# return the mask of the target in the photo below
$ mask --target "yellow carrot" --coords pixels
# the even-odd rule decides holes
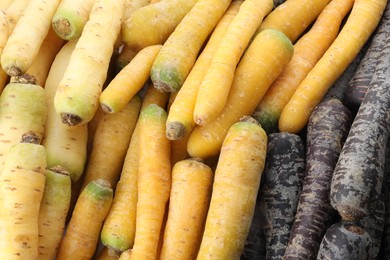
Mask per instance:
[[[200,160],[192,158],[180,161],[175,164],[172,170],[172,187],[170,197],[168,217],[164,234],[162,249],[160,259],[174,259],[178,260],[183,259],[194,259],[202,237],[204,223],[206,218],[210,200],[213,177],[213,173],[211,169]]]
[[[202,46],[216,25],[223,15],[230,4],[231,0],[223,0],[219,1],[211,0],[199,0],[178,25],[173,33],[169,37],[162,48],[153,65],[151,71],[151,78],[156,88],[162,91],[169,92],[174,92],[179,90],[186,78],[193,65]]]
[[[337,79],[354,59],[377,26],[387,3],[387,0],[355,0],[352,10],[347,20],[339,34],[332,44],[313,68],[298,86],[291,98],[282,111],[279,121],[279,129],[286,132],[297,133],[304,128],[313,109],[321,100],[328,90]]]
[[[150,4],[152,4],[160,1],[162,0],[150,0]]]
[[[55,259],[59,245],[63,235],[67,213],[69,208],[71,195],[71,179],[69,173],[60,167],[56,167],[45,171],[46,180],[38,218],[38,228],[39,232],[38,247],[38,251],[39,259]]]
[[[22,75],[11,78],[11,81],[19,81],[24,79],[22,78],[28,78],[26,79],[32,78],[33,82],[38,85],[44,86],[48,74],[54,59],[57,54],[61,48],[64,42],[61,38],[58,37],[52,29],[50,29],[42,44],[36,57],[27,71]]]
[[[340,26],[344,18],[353,6],[354,0],[333,0],[327,5],[318,17],[310,30],[299,39],[294,46],[294,54],[292,59],[283,72],[269,88],[260,102],[252,116],[258,120],[267,133],[277,131],[279,117],[284,107],[287,103],[300,83],[313,67],[329,47],[337,36],[339,32]]]
[[[30,0],[25,9],[22,16],[21,16],[8,40],[1,57],[1,65],[4,71],[10,76],[18,76],[26,72],[39,52],[40,47],[50,28],[51,24],[51,19],[61,0],[44,1],[46,0]]]
[[[259,27],[263,19],[273,8],[273,0],[246,0],[241,5],[239,11],[227,29],[216,50],[212,58],[206,73],[200,85],[194,109],[194,120],[197,125],[205,125],[211,122],[221,113],[225,106],[233,80],[236,67],[257,28]]]
[[[129,16],[124,22],[122,26],[122,40],[129,48],[135,51],[138,51],[148,46],[163,44],[169,36],[172,33],[183,18],[191,9],[198,0],[189,0],[185,1],[177,0],[162,0],[155,4],[150,4],[138,9],[129,15]]]
[[[83,172],[87,154],[87,149],[88,133],[86,125],[81,125],[70,127],[62,123],[55,110],[54,105],[54,98],[58,85],[61,80],[68,65],[72,53],[76,45],[77,41],[70,41],[63,46],[54,59],[45,84],[45,101],[47,112],[47,118],[45,124],[45,129],[42,144],[45,146],[47,154],[47,161],[49,168],[59,165],[64,168],[69,172],[73,182],[75,182],[79,179]]]
[[[79,38],[83,30],[85,25],[89,18],[90,13],[95,0],[62,0],[55,13],[52,18],[52,26],[54,30],[58,36],[65,40],[70,40]]]
[[[6,157],[5,164],[0,176],[0,195],[2,198],[0,206],[0,225],[1,229],[0,246],[0,259],[38,259],[38,218],[40,205],[44,190],[45,180],[46,157],[44,147],[38,144],[26,143],[18,143],[11,147],[9,152]]]
[[[13,0],[2,0],[0,4],[0,11],[3,10],[5,10],[12,4]]]
[[[124,17],[123,21],[126,21],[131,14],[135,11],[149,4],[149,0],[129,0],[125,1],[124,13]],[[120,34],[121,39],[122,38],[122,34]],[[146,22],[145,20],[144,22]]]
[[[89,183],[82,191],[78,198],[65,234],[61,242],[56,259],[91,259],[96,249],[99,238],[99,233],[104,220],[109,210],[112,201],[113,191],[108,181],[98,179]]]
[[[291,59],[293,54],[293,45],[284,34],[276,30],[270,29],[263,31],[257,35],[247,50],[237,68],[227,104],[225,108],[217,119],[211,123],[203,127],[199,126],[195,127],[189,138],[187,148],[191,157],[198,157],[205,158],[217,155],[219,152],[223,141],[229,128],[243,116],[252,114],[257,105],[271,84],[280,74]]]
[[[161,45],[154,45],[145,48],[138,52],[131,62],[122,69],[102,92],[99,98],[100,103],[104,111],[110,113],[118,112],[123,109],[125,105],[129,102],[148,80],[150,74],[150,70],[155,59],[161,48]]]
[[[14,0],[11,5],[7,8],[6,12],[9,26],[9,33],[11,34],[13,31],[17,23],[22,15],[24,10],[29,2],[29,0]]]
[[[115,194],[111,208],[103,226],[101,233],[101,237],[102,243],[114,251],[119,253],[132,247],[134,242],[136,223],[136,212],[138,196],[137,192],[138,192],[137,184],[139,160],[139,135],[140,121],[138,120],[132,135],[123,165],[119,180],[116,186]],[[168,93],[159,92],[150,85],[142,102],[141,110],[152,104],[155,104],[162,108],[166,106],[166,104]]]
[[[186,159],[190,157],[187,150],[187,146],[188,140],[190,136],[191,132],[190,132],[185,135],[185,136],[178,140],[172,140],[171,143],[171,163],[174,164],[179,161]]]
[[[323,9],[331,0],[290,0],[286,1],[273,10],[265,19],[257,31],[257,33],[265,29],[274,29],[279,30],[282,32],[294,43],[298,38],[312,22],[316,19]]]
[[[102,179],[109,181],[112,187],[115,188],[119,175],[120,175],[123,163],[138,116],[141,104],[141,99],[136,95],[122,110],[117,113],[111,114],[105,113],[100,120],[96,130],[85,173],[83,187],[93,180]]]
[[[2,10],[0,10],[0,56],[2,53],[9,36],[9,28],[6,13]]]
[[[167,137],[171,140],[177,140],[189,134],[195,125],[193,117],[193,112],[199,88],[201,82],[220,41],[229,25],[237,13],[244,0],[237,0],[232,2],[228,9],[217,25],[206,45],[203,51],[201,52],[188,76],[184,82],[181,88],[177,93],[176,97],[169,110],[167,121]]]
[[[114,44],[119,33],[123,15],[124,0],[113,1],[105,0],[96,0],[91,12],[90,17],[84,28],[83,32],[78,41],[62,80],[59,85],[54,100],[55,108],[63,123],[72,126],[89,122],[93,117],[99,105],[99,96],[106,78],[109,65],[114,49]]]
[[[261,178],[264,167],[267,148],[267,136],[265,132],[254,120],[235,123],[229,130],[223,142],[214,180],[211,199],[201,243],[197,257],[198,260],[211,259],[239,259],[243,250],[252,220]]]
[[[170,142],[165,136],[166,112],[158,106],[153,104],[148,106],[141,111],[139,122],[140,122],[139,137],[139,160],[138,183],[138,199],[136,213],[136,230],[135,234],[134,245],[131,251],[131,259],[135,259],[139,260],[146,259],[155,259],[156,257],[160,234],[167,202],[169,197],[171,181],[170,146]]]

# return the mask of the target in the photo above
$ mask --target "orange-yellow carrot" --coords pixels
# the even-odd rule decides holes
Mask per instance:
[[[102,92],[99,98],[100,104],[105,112],[112,113],[120,112],[124,107],[144,85],[148,79],[150,74],[150,70],[155,59],[161,49],[161,45],[154,45],[145,48],[138,52],[131,62],[122,69]]]
[[[158,106],[153,104],[148,106],[141,111],[139,122],[140,123],[139,136],[139,159],[138,182],[138,199],[136,213],[136,230],[135,234],[134,245],[131,251],[131,259],[141,260],[146,259],[155,259],[156,255],[167,202],[169,197],[171,182],[170,143],[165,134],[166,114],[165,110]]]
[[[258,34],[249,47],[244,55],[237,68],[227,104],[219,117],[214,121],[203,127],[199,126],[195,127],[189,138],[187,148],[191,157],[198,157],[205,158],[217,155],[219,152],[223,141],[229,128],[243,116],[252,114],[257,105],[271,84],[280,74],[291,59],[293,55],[293,46],[289,39],[281,32],[273,29],[267,29]]]
[[[11,5],[7,8],[6,12],[8,21],[9,29],[9,33],[11,34],[20,18],[22,15],[24,10],[29,2],[29,0],[14,0]]]
[[[298,38],[309,26],[318,16],[324,8],[331,0],[289,0],[278,6],[266,17],[261,25],[258,30],[259,32],[265,29],[276,29],[282,32],[294,43]]]
[[[119,253],[133,247],[136,223],[136,212],[138,196],[137,184],[139,160],[139,132],[140,124],[138,120],[132,135],[123,165],[121,175],[116,187],[114,199],[109,213],[105,221],[101,234],[102,243],[119,254]],[[152,104],[157,105],[163,109],[166,105],[168,94],[160,92],[151,86],[150,85],[142,102],[141,110]]]
[[[387,3],[387,0],[355,0],[352,10],[347,20],[339,34],[330,47],[298,86],[291,98],[282,111],[279,121],[279,130],[293,133],[297,133],[305,127],[309,117],[314,108],[321,100],[331,86],[344,71],[357,55],[377,26]]]
[[[151,78],[156,88],[166,92],[174,92],[180,89],[188,74],[192,68],[194,63],[203,44],[225,12],[232,0],[223,0],[219,1],[211,0],[199,0],[178,25],[173,33],[169,37],[165,43],[155,61],[151,70]]]
[[[194,110],[194,120],[197,125],[205,125],[213,121],[221,113],[225,106],[233,80],[236,67],[257,28],[259,27],[263,19],[273,8],[273,0],[246,0],[241,5],[237,14],[227,29],[216,50],[211,60],[210,64],[199,88]]]
[[[84,187],[93,180],[102,179],[109,181],[114,190],[122,168],[123,163],[138,116],[141,104],[141,100],[139,96],[135,96],[122,110],[117,113],[111,114],[105,113],[100,120],[96,130],[91,151],[90,152],[86,168],[83,186]]]
[[[0,176],[0,194],[1,198],[0,211],[0,259],[38,259],[38,218],[40,205],[44,190],[45,180],[46,156],[44,147],[40,145],[31,143],[18,143],[11,147],[9,152],[6,157],[5,164]]]
[[[344,18],[353,6],[354,0],[333,0],[327,5],[318,17],[310,30],[299,39],[294,46],[294,54],[292,59],[283,72],[269,88],[260,102],[252,116],[258,120],[267,133],[277,131],[279,117],[284,107],[287,103],[300,83],[314,66],[329,47],[337,36],[339,32],[340,26]]]
[[[232,2],[226,12],[218,23],[215,29],[211,35],[203,51],[201,52],[188,76],[184,82],[180,90],[178,91],[174,101],[169,109],[167,121],[167,137],[171,140],[177,140],[189,134],[195,125],[193,117],[194,108],[199,88],[199,87],[220,41],[231,22],[237,13],[244,0],[237,0]]]
[[[198,251],[197,260],[214,259],[239,259],[243,250],[252,220],[261,178],[264,167],[267,148],[267,136],[264,130],[254,121],[249,121],[235,123],[229,130],[223,142],[214,180],[211,199],[199,252]]]
[[[23,12],[23,13],[9,37],[9,38],[1,56],[1,65],[4,71],[10,76],[18,76],[26,72],[39,52],[40,47],[48,32],[51,26],[51,19],[61,0],[44,1],[46,0],[30,0]]]
[[[183,18],[191,9],[198,0],[188,0],[184,1],[180,0],[162,0],[155,4],[149,4],[132,12],[123,23],[122,28],[122,40],[129,48],[135,51],[139,51],[148,46],[163,44],[169,36],[172,33]]]
[[[190,132],[185,135],[185,136],[178,140],[172,140],[171,143],[171,161],[172,165],[179,161],[186,159],[190,157],[187,150],[187,146],[188,140],[190,136],[191,132]]]
[[[96,249],[99,238],[99,233],[104,220],[109,210],[112,201],[113,191],[108,181],[98,179],[89,183],[81,192],[78,198],[70,221],[67,227],[66,232],[61,242],[56,259],[60,260],[67,259],[91,259]]]
[[[170,259],[182,260],[190,259],[194,259],[202,237],[204,223],[206,218],[210,200],[213,177],[213,173],[211,169],[200,160],[192,158],[180,161],[175,164],[172,170],[172,186],[170,195],[168,216],[163,239],[162,249],[160,257],[161,260]]]

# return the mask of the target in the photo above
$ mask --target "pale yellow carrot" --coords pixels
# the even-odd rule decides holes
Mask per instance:
[[[0,3],[0,11],[3,10],[5,10],[12,4],[13,0],[2,0]]]
[[[9,29],[9,30],[10,35],[13,31],[17,23],[22,15],[24,10],[29,2],[29,0],[14,0],[11,5],[7,8],[6,12],[8,21]]]
[[[154,45],[145,48],[138,52],[135,57],[131,60],[129,64],[124,67],[115,77],[103,91],[100,96],[99,99],[100,104],[105,112],[112,113],[116,113],[123,109],[125,105],[129,102],[144,85],[148,79],[150,74],[150,70],[155,59],[161,49],[161,45]]]
[[[149,0],[127,0],[126,2],[125,0],[124,17],[123,21],[126,21],[131,14],[135,11],[149,4]],[[122,35],[121,33],[120,37]]]
[[[194,109],[194,120],[197,125],[205,125],[215,120],[225,107],[233,80],[236,67],[240,60],[253,35],[262,22],[264,17],[273,9],[273,0],[247,0],[242,3],[236,16],[228,27],[215,52],[205,75],[200,85]]]
[[[6,14],[3,10],[0,10],[0,56],[2,53],[9,36],[9,27]]]
[[[355,0],[352,10],[347,20],[342,29],[332,44],[313,68],[298,86],[291,98],[282,111],[279,121],[279,130],[293,133],[297,133],[305,127],[309,117],[314,108],[322,99],[328,90],[337,79],[354,59],[375,29],[379,23],[380,19],[387,4],[387,0]]]
[[[237,13],[243,1],[237,0],[232,2],[228,9],[217,25],[206,45],[203,51],[201,52],[188,76],[184,82],[181,88],[177,93],[176,97],[169,110],[167,121],[167,137],[171,140],[177,140],[189,134],[195,125],[195,122],[193,116],[194,109],[199,87],[210,63],[212,57],[215,52],[220,41],[229,25]]]

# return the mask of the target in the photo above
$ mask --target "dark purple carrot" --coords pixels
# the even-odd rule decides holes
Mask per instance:
[[[305,149],[301,137],[295,134],[284,132],[270,134],[268,137],[268,144],[266,162],[264,173],[264,185],[260,193],[260,199],[264,201],[265,222],[264,231],[266,242],[266,259],[279,259],[283,256],[288,243],[291,229],[295,216],[299,198],[302,187],[302,182],[305,169]]]
[[[351,222],[340,221],[328,228],[324,237],[322,241],[318,252],[317,259],[321,260],[325,259],[360,260],[365,260],[369,259],[371,248],[371,244],[372,244],[370,235],[362,228]]]
[[[310,117],[307,128],[307,143],[306,170],[302,190],[299,201],[297,211],[286,250],[283,259],[301,259],[308,260],[316,258],[318,249],[324,234],[329,226],[335,222],[336,212],[331,206],[329,200],[330,185],[334,168],[351,123],[351,113],[338,99],[331,99],[321,103],[315,108]]]
[[[375,33],[373,35],[367,51],[360,63],[354,75],[347,85],[345,97],[345,105],[354,113],[356,113],[360,105],[363,100],[369,86],[379,59],[382,54],[382,50],[388,47],[388,41],[390,25],[390,5],[387,5],[383,15]]]
[[[338,211],[344,220],[351,221],[356,221],[363,217],[367,216],[374,208],[381,192],[383,179],[385,159],[385,153],[387,141],[389,136],[390,118],[390,48],[386,48],[382,50],[369,88],[353,122],[346,141],[344,145],[335,169],[332,181],[330,198],[332,206]],[[390,46],[390,30],[388,30],[386,36],[386,46]]]

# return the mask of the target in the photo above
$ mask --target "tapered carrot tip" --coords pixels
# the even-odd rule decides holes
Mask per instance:
[[[37,82],[36,77],[27,73],[17,76],[11,77],[10,82],[13,83],[31,84],[36,84]]]
[[[167,125],[166,131],[166,135],[169,140],[178,140],[185,136],[186,132],[186,129],[182,122],[175,121],[173,122],[169,122]]]
[[[242,117],[241,117],[239,121],[242,122],[255,123],[253,124],[260,125],[258,121],[252,117],[250,116],[244,116]]]
[[[61,119],[62,123],[66,124],[70,126],[74,126],[79,124],[83,121],[82,120],[79,116],[73,114],[65,113],[61,113]]]
[[[113,108],[112,110],[108,105],[102,103],[101,106],[102,110],[107,113],[112,113],[113,112]]]
[[[20,142],[23,143],[29,143],[36,144],[40,144],[41,140],[41,138],[35,133],[31,131],[30,131],[23,134]]]
[[[10,77],[14,77],[19,76],[23,73],[22,72],[20,68],[12,67],[11,68],[7,68],[6,71],[6,72]]]
[[[197,125],[201,125],[201,126],[205,125],[205,122],[208,122],[208,119],[206,115],[201,115],[203,116],[197,115],[195,116],[194,117],[194,121]]]
[[[58,18],[54,20],[53,21],[53,28],[55,28],[56,33],[62,37],[69,37],[72,31],[71,26],[68,20],[64,18]]]

